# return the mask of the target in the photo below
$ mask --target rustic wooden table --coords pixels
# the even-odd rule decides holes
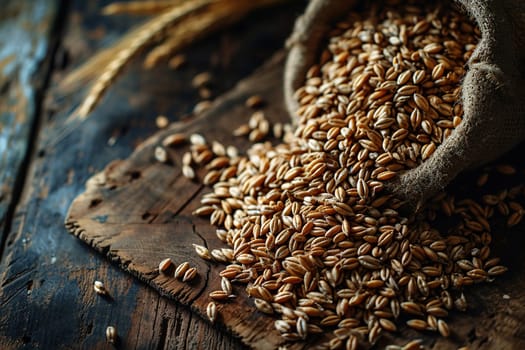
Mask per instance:
[[[86,181],[103,170],[117,179],[128,166],[149,166],[149,152],[159,136],[155,120],[161,113],[173,121],[185,119],[189,126],[207,130],[216,137],[234,125],[228,121],[244,114],[238,109],[227,109],[243,99],[243,92],[261,90],[270,96],[278,94],[282,65],[278,54],[275,61],[239,87],[236,83],[249,75],[280,50],[305,2],[298,1],[256,13],[228,29],[220,31],[184,50],[189,62],[181,69],[171,70],[166,63],[148,71],[142,69],[140,56],[132,62],[87,120],[80,124],[66,121],[85,95],[85,88],[65,93],[57,88],[65,76],[99,49],[110,45],[142,18],[101,16],[100,9],[110,1],[96,0],[6,0],[0,13],[0,349],[77,349],[113,348],[104,339],[107,325],[117,326],[120,349],[241,349],[246,347],[225,329],[224,323],[212,326],[193,311],[202,311],[202,298],[191,296],[193,310],[161,295],[159,291],[186,303],[184,296],[176,295],[181,289],[150,273],[142,277],[153,289],[123,270],[141,277],[141,267],[132,260],[159,255],[151,245],[124,263],[125,247],[114,247],[123,237],[118,234],[109,237],[89,231],[69,227],[80,239],[68,233],[63,224],[71,204],[80,194],[77,208],[69,213],[68,224],[76,225],[91,208],[81,205],[100,189],[104,201],[100,206],[111,206],[117,196],[100,188],[86,190]],[[450,315],[454,336],[447,339],[408,330],[399,331],[398,343],[412,337],[422,337],[429,349],[454,349],[467,344],[470,349],[525,349],[525,284],[522,251],[525,241],[524,224],[509,230],[503,225],[497,226],[493,248],[510,270],[495,282],[468,291],[469,312]],[[200,96],[191,83],[193,76],[206,70],[214,76],[211,88],[214,97],[221,95],[214,113],[200,120],[190,115]],[[244,342],[253,345],[272,333],[250,328],[244,335],[238,325],[231,328],[243,337]],[[104,281],[112,295],[107,298],[97,297],[92,289],[94,280]],[[156,195],[142,188],[136,192],[145,201],[136,207],[149,206]],[[166,220],[160,215],[152,214],[153,218],[144,221],[159,223],[150,233],[159,233]],[[229,313],[246,314],[250,304]],[[206,230],[202,220],[192,224],[199,229]],[[113,167],[107,165],[116,159],[127,159]],[[189,213],[195,201],[188,201],[185,210]],[[246,318],[261,319],[257,314],[247,314]],[[272,319],[261,320],[262,326],[268,326]],[[147,181],[150,172],[135,182]],[[272,339],[265,346],[277,344],[279,340]],[[111,263],[104,254],[123,268]],[[146,139],[149,143],[136,149]]]
[[[227,29],[219,32],[185,50],[189,61],[183,69],[173,71],[165,64],[147,72],[142,69],[140,59],[134,61],[86,122],[73,128],[64,127],[65,120],[80,101],[85,90],[63,96],[57,92],[57,85],[69,71],[88,59],[96,50],[109,45],[143,18],[103,17],[99,11],[108,1],[11,0],[3,2],[0,14],[0,230],[1,234],[0,297],[0,349],[111,348],[105,341],[105,330],[108,325],[116,325],[123,348],[188,349],[242,349],[241,343],[193,314],[188,309],[167,299],[109,262],[64,229],[64,219],[71,201],[84,190],[86,180],[114,159],[128,157],[138,144],[156,131],[155,118],[162,113],[172,121],[189,114],[199,98],[196,90],[191,87],[191,78],[199,72],[208,71],[213,74],[212,94],[216,96],[231,88],[240,79],[246,76],[281,48],[303,3],[299,3],[262,11]],[[93,294],[93,282],[98,278],[112,288],[113,299],[96,298]]]

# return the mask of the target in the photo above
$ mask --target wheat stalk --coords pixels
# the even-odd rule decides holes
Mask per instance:
[[[144,63],[145,68],[151,68],[156,65],[159,61],[171,55],[179,49],[192,41],[200,38],[210,32],[224,27],[233,23],[241,19],[248,13],[255,9],[285,1],[286,0],[261,0],[240,2],[237,0],[225,0],[211,5],[207,11],[197,16],[188,17],[181,21],[178,26],[174,27],[169,31],[167,40],[153,49],[146,57]]]
[[[124,14],[129,15],[155,15],[160,13],[173,7],[173,6],[189,0],[167,0],[165,1],[153,1],[155,2],[147,1],[141,1],[119,2],[112,3],[106,6],[102,10],[103,15],[120,15]]]
[[[206,6],[213,2],[213,0],[196,0],[189,2],[184,2],[180,6],[176,6],[148,21],[144,24],[129,33],[114,47],[102,52],[77,72],[69,76],[64,83],[64,86],[70,85],[72,81],[85,79],[93,73],[103,62],[107,62],[104,69],[91,88],[87,96],[81,105],[74,114],[83,120],[94,108],[113,81],[127,63],[142,49],[151,42],[167,28],[185,16]]]
[[[167,38],[164,42],[152,50],[145,59],[144,66],[149,69],[159,61],[182,47],[207,34],[241,19],[252,10],[289,0],[255,0],[249,1],[227,0],[180,0],[178,1],[164,1],[153,3],[136,1],[128,3],[116,3],[109,5],[103,9],[103,14],[136,14],[161,13],[126,35],[115,45],[99,53],[78,69],[71,73],[60,85],[61,91],[67,91],[86,83],[96,74],[98,76],[81,105],[72,115],[70,120],[78,118],[83,119],[94,109],[107,90],[126,65],[146,46],[152,43],[160,37]],[[104,67],[101,73],[99,67]]]

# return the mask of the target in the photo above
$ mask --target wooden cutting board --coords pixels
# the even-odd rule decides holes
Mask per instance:
[[[226,145],[235,145],[242,151],[250,145],[246,139],[232,136],[232,130],[247,121],[253,111],[244,106],[246,98],[254,94],[262,96],[267,102],[264,108],[266,117],[272,122],[286,122],[289,118],[283,107],[282,88],[283,55],[279,54],[251,76],[238,84],[232,91],[217,99],[211,109],[185,122],[179,122],[157,133],[140,145],[128,159],[114,161],[87,182],[85,192],[77,197],[72,204],[66,219],[66,226],[72,233],[117,264],[167,297],[186,305],[205,318],[209,292],[220,289],[219,273],[224,267],[203,260],[197,256],[192,246],[193,242],[212,248],[223,247],[208,220],[193,216],[192,211],[199,207],[201,195],[209,190],[197,182],[190,181],[181,175],[181,156],[187,148],[182,147],[171,154],[172,164],[160,163],[153,158],[154,149],[166,136],[175,132],[200,133],[210,140],[216,140]],[[454,335],[447,340],[428,333],[418,333],[403,327],[398,335],[384,337],[376,347],[381,348],[391,342],[401,344],[409,339],[422,338],[426,346],[433,349],[456,349],[467,344],[472,349],[512,349],[525,348],[525,327],[521,321],[525,318],[525,263],[519,258],[525,242],[523,226],[517,229],[523,234],[502,233],[497,242],[497,251],[509,253],[504,261],[510,268],[510,272],[493,284],[476,286],[468,291],[469,313],[452,313],[449,323]],[[257,311],[244,291],[244,286],[234,286],[237,298],[218,306],[220,316],[216,323],[217,327],[231,332],[253,349],[274,349],[285,343],[273,326],[274,319]],[[159,261],[169,257],[176,263],[187,261],[199,270],[199,276],[191,285],[159,274],[157,270]],[[298,343],[288,348],[293,349],[308,348],[312,344]]]

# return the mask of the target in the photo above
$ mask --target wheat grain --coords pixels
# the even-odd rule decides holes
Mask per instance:
[[[174,23],[190,13],[199,9],[209,4],[210,0],[197,0],[199,1],[185,2],[178,6],[173,6],[169,8],[163,13],[126,35],[119,45],[114,48],[117,52],[108,63],[105,69],[100,75],[91,88],[86,98],[78,109],[76,114],[83,118],[91,112],[102,97],[105,92],[127,63],[146,45],[155,37]],[[73,81],[83,74],[91,69],[91,66],[87,66],[82,70],[70,76],[68,80]],[[99,60],[104,59],[108,55],[104,52],[98,56]],[[100,67],[97,60],[93,59],[90,63],[94,66]]]
[[[169,159],[167,151],[163,147],[159,146],[156,146],[154,152],[155,159],[159,162],[164,163],[168,162]]]
[[[215,323],[217,316],[217,308],[216,304],[212,301],[213,302],[209,302],[206,308],[206,313],[208,317],[209,320],[213,323]]]
[[[202,100],[195,105],[193,109],[193,114],[197,114],[196,115],[203,113],[208,110],[212,107],[212,101],[208,100]]]
[[[166,258],[159,263],[158,269],[161,274],[165,274],[169,272],[169,270],[171,270],[173,266],[173,263],[171,259],[170,258]]]
[[[254,109],[262,107],[264,104],[264,100],[261,96],[257,95],[253,95],[249,97],[248,97],[245,102],[246,107]]]
[[[96,293],[103,296],[108,294],[107,290],[104,285],[103,282],[97,280],[97,281],[94,282],[93,288]]]
[[[207,163],[208,176],[214,178],[212,193],[202,196],[202,205],[195,214],[210,216],[210,223],[218,227],[217,236],[230,247],[211,251],[214,260],[230,263],[221,273],[221,290],[210,293],[212,299],[226,301],[231,295],[230,284],[235,282],[247,284],[246,294],[253,299],[257,310],[278,317],[274,325],[284,339],[294,342],[309,338],[310,333],[331,332],[325,348],[356,347],[358,337],[374,344],[384,331],[393,332],[398,328],[400,315],[409,316],[408,326],[421,331],[432,330],[446,336],[450,333],[443,320],[453,308],[466,310],[467,302],[463,294],[456,295],[462,288],[503,273],[507,270],[490,256],[490,211],[499,210],[506,215],[523,216],[523,209],[510,201],[510,190],[483,197],[483,204],[470,199],[458,200],[446,193],[434,199],[420,216],[400,214],[402,202],[384,191],[384,182],[428,159],[461,121],[462,108],[458,107],[460,77],[465,73],[464,65],[477,40],[476,31],[460,32],[465,19],[457,13],[411,8],[406,11],[391,8],[354,17],[334,30],[320,63],[309,70],[305,84],[295,95],[300,105],[296,130],[282,127],[283,138],[280,144],[256,143],[243,155],[233,148],[223,146],[205,162],[195,161],[196,166]],[[240,134],[249,135],[254,142],[269,134],[270,126],[263,112],[254,112]],[[459,224],[450,228],[454,235],[438,229],[433,223],[444,217],[456,217]],[[421,341],[405,344],[404,349],[419,349]],[[452,33],[442,30],[444,22],[452,26]]]
[[[176,54],[168,61],[168,65],[170,69],[176,70],[182,67],[187,61],[186,56],[182,54]]]
[[[178,146],[182,144],[186,141],[186,135],[182,133],[175,133],[165,137],[162,141],[162,146],[167,147],[173,147]]]
[[[189,282],[193,280],[198,274],[197,268],[191,267],[185,271],[183,276],[182,279],[183,282]]]
[[[184,262],[180,264],[179,264],[175,270],[174,275],[175,278],[179,278],[182,279],[190,267],[189,263],[188,262]]]
[[[211,260],[212,258],[212,257],[208,249],[205,247],[201,245],[195,244],[193,244],[194,249],[199,256],[200,257],[203,259],[207,260]]]
[[[106,335],[106,341],[111,344],[116,344],[118,339],[118,334],[115,326],[108,326],[105,333]]]

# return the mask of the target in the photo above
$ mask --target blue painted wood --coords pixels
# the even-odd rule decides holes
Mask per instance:
[[[24,0],[3,2],[0,17],[0,229],[2,233],[9,210],[13,210],[13,201],[17,196],[23,181],[24,163],[27,158],[38,110],[38,105],[47,68],[42,66],[51,49],[50,41],[58,6],[58,0],[49,0],[39,1]],[[1,241],[5,238],[3,233]]]

